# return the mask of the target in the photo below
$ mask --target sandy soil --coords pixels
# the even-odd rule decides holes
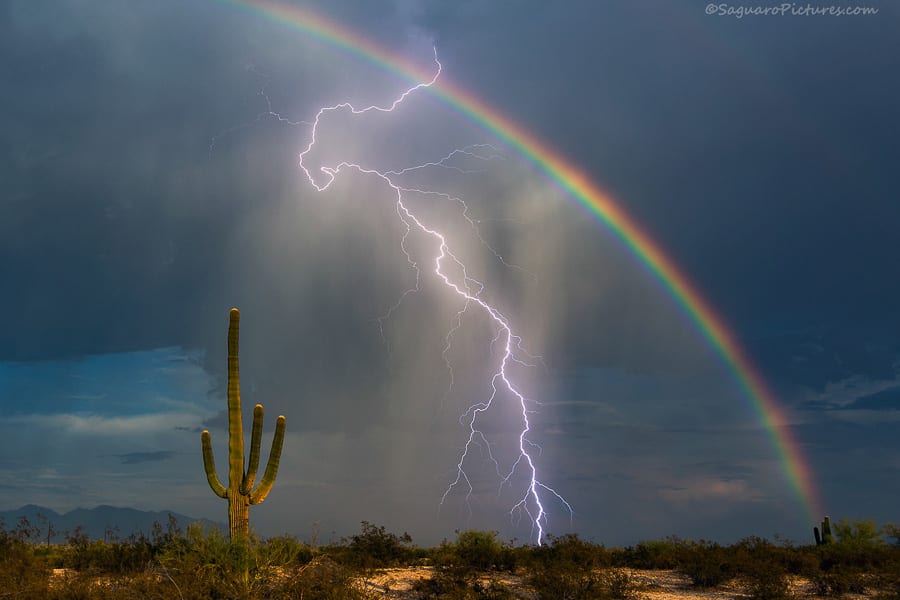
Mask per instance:
[[[707,589],[691,588],[689,578],[672,570],[652,570],[622,569],[630,575],[636,594],[635,600],[686,600],[691,599],[714,600],[739,600],[748,597],[737,581],[733,581],[719,587]],[[433,568],[428,566],[382,569],[366,580],[359,581],[359,585],[378,597],[394,600],[417,600],[412,588],[416,581],[433,577]],[[502,573],[493,575],[493,580],[511,588],[521,600],[537,600],[536,595],[528,589],[523,580],[523,576]],[[819,599],[814,593],[810,582],[803,578],[794,576],[789,582],[796,600]],[[53,576],[59,581],[77,574],[69,569],[53,569]],[[862,600],[876,597],[875,591],[865,594],[846,594],[841,600]],[[484,576],[481,583],[487,584],[492,580],[489,576]]]
[[[688,578],[670,570],[646,570],[624,569],[631,577],[634,583],[639,597],[645,600],[683,600],[692,599],[715,600],[726,600],[746,598],[747,596],[735,581],[713,589],[699,590],[691,587]],[[372,578],[365,582],[367,589],[385,598],[397,600],[415,600],[411,587],[415,581],[431,577],[433,572],[431,567],[412,567],[408,568],[385,569],[376,573]],[[532,600],[536,597],[526,589],[521,576],[511,575],[503,575],[495,579],[509,586],[524,600]],[[801,577],[792,577],[790,584],[797,599],[809,599],[816,598],[809,582]],[[846,600],[859,600],[875,597],[874,593],[865,595],[849,594],[843,597]],[[489,581],[486,577],[484,583]]]

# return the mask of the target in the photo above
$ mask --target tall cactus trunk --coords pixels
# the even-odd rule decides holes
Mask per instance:
[[[234,493],[234,488],[229,488],[228,493],[229,533],[231,541],[246,540],[249,536],[249,509],[250,503],[248,495],[242,495],[239,493]]]
[[[246,543],[249,539],[249,506],[263,502],[274,484],[278,469],[285,431],[285,416],[278,416],[269,458],[263,477],[254,488],[254,483],[258,467],[262,432],[263,408],[259,403],[254,408],[249,462],[246,471],[244,467],[244,446],[240,396],[238,349],[240,312],[232,307],[230,314],[228,337],[228,375],[227,398],[229,425],[229,453],[228,488],[222,485],[216,472],[209,431],[204,430],[201,435],[204,466],[209,485],[216,495],[228,500],[229,532],[231,541]]]

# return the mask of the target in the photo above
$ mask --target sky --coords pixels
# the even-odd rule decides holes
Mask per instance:
[[[479,297],[502,314],[522,343],[509,370],[529,409],[528,449],[542,483],[560,493],[573,512],[544,489],[547,531],[619,546],[671,535],[727,542],[754,535],[811,543],[813,525],[824,516],[900,522],[900,316],[898,163],[900,126],[900,11],[889,2],[863,0],[877,15],[737,15],[737,8],[782,5],[759,1],[712,6],[687,1],[607,2],[351,1],[295,3],[433,74],[439,59],[442,79],[493,108],[581,171],[639,224],[713,307],[773,393],[785,419],[777,434],[796,443],[814,490],[805,496],[792,487],[771,431],[727,363],[654,274],[613,233],[516,150],[427,90],[412,93],[391,113],[326,112],[304,161],[322,184],[320,167],[346,161],[384,172],[451,159],[390,177],[398,185],[436,193],[406,193],[408,209],[440,232],[482,290]],[[498,531],[503,539],[536,541],[529,515],[511,510],[528,488],[522,467],[503,483],[516,458],[522,417],[513,395],[501,388],[463,465],[473,490],[452,485],[469,433],[466,408],[487,400],[502,353],[501,329],[475,306],[468,307],[433,274],[435,239],[407,228],[386,180],[345,167],[326,190],[317,191],[300,166],[319,108],[340,103],[387,106],[415,83],[300,30],[223,0],[11,1],[0,3],[0,314],[0,509],[35,503],[60,511],[106,504],[226,520],[226,505],[208,488],[202,468],[200,430],[210,429],[221,478],[226,479],[226,339],[229,308],[241,308],[241,379],[246,431],[253,403],[265,405],[264,461],[277,414],[288,419],[279,475],[267,501],[251,510],[251,525],[265,535],[288,533],[325,542],[356,533],[365,519],[430,546],[466,527]]]

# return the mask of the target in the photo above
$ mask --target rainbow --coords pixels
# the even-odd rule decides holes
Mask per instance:
[[[785,477],[811,523],[814,515],[822,514],[820,501],[811,470],[796,439],[790,433],[784,411],[761,375],[722,318],[660,247],[631,217],[583,173],[560,154],[519,125],[473,95],[444,78],[426,90],[516,151],[586,209],[613,233],[658,280],[725,362],[739,386],[750,401],[771,438],[782,465]],[[310,10],[272,0],[217,0],[222,3],[292,28],[410,82],[429,81],[434,74]]]

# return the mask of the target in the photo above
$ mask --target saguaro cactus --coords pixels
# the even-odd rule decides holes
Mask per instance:
[[[823,521],[821,524],[821,533],[818,527],[814,527],[814,533],[816,545],[821,545],[833,543],[833,538],[831,530],[830,516],[825,516]]]
[[[284,437],[286,421],[284,415],[277,418],[275,432],[267,465],[261,481],[253,487],[258,468],[264,409],[260,403],[254,407],[249,464],[244,471],[244,450],[239,378],[238,347],[240,314],[237,308],[231,308],[228,336],[228,375],[227,394],[229,429],[229,464],[228,487],[223,486],[216,473],[209,431],[205,429],[201,434],[203,459],[208,482],[214,493],[220,497],[228,500],[229,528],[231,541],[246,539],[249,534],[249,506],[262,503],[272,488],[277,474]]]

